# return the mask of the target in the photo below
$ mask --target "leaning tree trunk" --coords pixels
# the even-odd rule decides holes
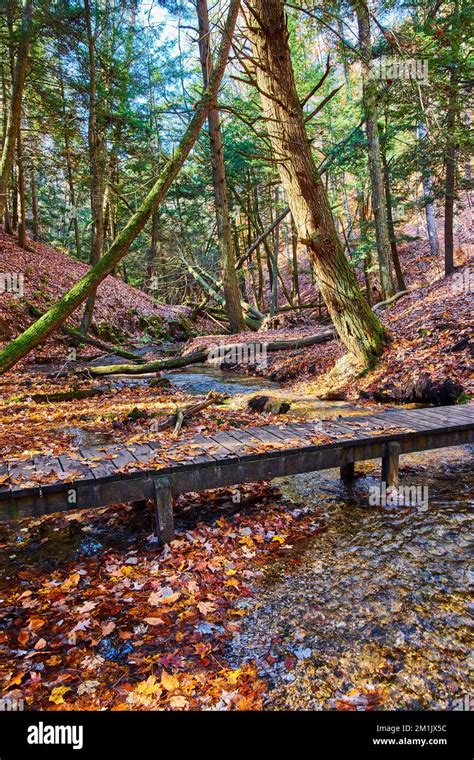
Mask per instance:
[[[229,210],[227,185],[219,111],[217,107],[213,107],[209,112],[208,119],[211,159],[217,227],[221,264],[221,272],[227,316],[233,333],[244,331],[246,327],[240,303],[240,292],[238,279],[236,271],[236,261]],[[207,0],[197,0],[197,10],[199,25],[199,46],[204,85],[207,87],[212,70],[211,44]]]
[[[152,214],[160,205],[189,154],[195,142],[209,111],[213,104],[224,73],[241,0],[230,0],[228,15],[223,32],[217,62],[208,85],[195,109],[194,114],[179,144],[173,154],[160,173],[157,180],[139,208],[115,239],[107,252],[93,268],[44,315],[7,345],[0,353],[0,374],[9,369],[59,327],[119,263]]]
[[[12,94],[5,139],[0,164],[0,219],[2,218],[7,202],[8,183],[13,166],[15,154],[15,147],[20,125],[23,93],[31,34],[32,0],[25,0],[23,7],[22,25],[13,80]]]
[[[365,365],[371,365],[381,353],[386,339],[383,328],[365,300],[352,270],[343,252],[335,230],[332,214],[322,181],[315,164],[305,127],[304,113],[297,94],[288,41],[288,33],[283,3],[279,0],[251,0],[247,17],[248,33],[253,46],[253,55],[256,60],[255,74],[274,154],[279,157],[279,172],[300,240],[308,246],[322,295],[338,334],[350,352]]]
[[[381,283],[384,298],[388,298],[396,292],[396,285],[392,273],[390,240],[387,221],[387,212],[384,189],[382,165],[377,120],[377,93],[374,81],[368,78],[369,68],[372,57],[369,11],[365,0],[350,0],[356,11],[358,26],[360,51],[363,57],[363,102],[368,148],[369,168],[370,172],[372,195],[372,208],[374,217],[376,241]]]

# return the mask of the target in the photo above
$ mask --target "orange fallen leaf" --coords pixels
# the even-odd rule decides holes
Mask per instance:
[[[31,631],[35,631],[40,629],[41,627],[45,625],[45,620],[41,618],[31,618],[28,625],[28,629]]]
[[[21,631],[18,635],[18,640],[19,644],[23,647],[27,645],[30,636],[29,632],[25,630],[26,631]]]
[[[24,677],[25,673],[24,671],[20,671],[9,681],[6,687],[7,689],[14,685],[20,685],[23,677]]]
[[[80,580],[81,575],[80,577],[79,573],[74,573],[66,579],[60,587],[60,589],[64,591],[68,591],[77,586]]]

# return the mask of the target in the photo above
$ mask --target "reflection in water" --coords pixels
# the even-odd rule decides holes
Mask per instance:
[[[468,681],[469,663],[468,629],[469,623],[467,554],[470,522],[469,503],[474,483],[467,447],[402,458],[401,484],[429,486],[429,505],[425,507],[387,509],[367,507],[368,488],[376,482],[374,465],[364,465],[365,475],[347,489],[338,482],[336,471],[292,477],[281,481],[282,490],[292,499],[312,508],[327,528],[267,569],[251,600],[246,600],[246,616],[230,650],[236,662],[255,659],[270,685],[267,709],[453,709],[453,700],[469,695]]]

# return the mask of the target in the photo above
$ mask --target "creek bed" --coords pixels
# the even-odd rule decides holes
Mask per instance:
[[[368,490],[378,482],[374,463],[363,464],[365,474],[348,487],[342,485],[335,470],[280,479],[281,490],[293,502],[313,511],[325,529],[296,548],[289,548],[283,557],[266,568],[250,599],[243,600],[246,616],[228,651],[235,666],[247,660],[256,660],[260,674],[270,685],[266,709],[453,709],[469,692],[468,674],[473,665],[468,636],[474,607],[468,600],[468,548],[472,527],[471,511],[474,481],[472,447],[462,447],[402,457],[401,484],[428,486],[428,503],[417,507],[368,507]]]

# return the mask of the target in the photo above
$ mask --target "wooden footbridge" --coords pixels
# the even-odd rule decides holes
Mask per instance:
[[[0,521],[61,511],[91,508],[126,502],[143,502],[150,499],[154,501],[158,536],[162,543],[170,542],[174,533],[172,497],[177,494],[272,479],[277,477],[338,467],[344,480],[353,478],[357,461],[382,458],[382,481],[391,486],[397,484],[399,455],[474,442],[474,405],[403,410],[393,409],[376,415],[351,417],[284,425],[269,425],[196,436],[189,440],[165,444],[158,440],[139,445],[117,446],[79,451],[76,458],[64,456],[36,456],[30,461],[0,463]]]

